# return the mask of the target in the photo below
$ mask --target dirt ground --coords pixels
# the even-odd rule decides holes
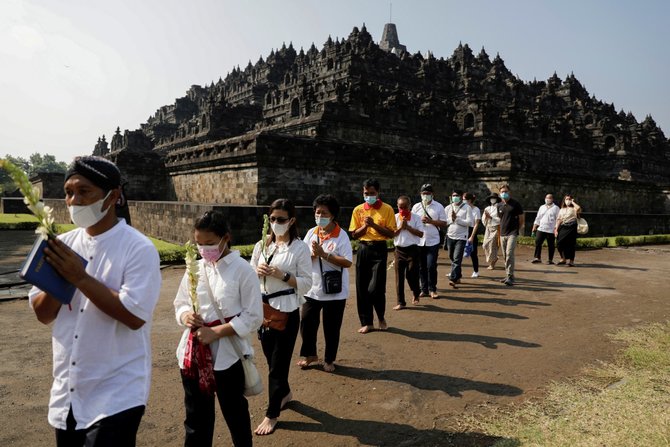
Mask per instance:
[[[670,246],[578,251],[575,268],[530,263],[531,248],[517,248],[517,285],[510,287],[498,283],[504,271],[482,269],[479,279],[470,279],[471,261],[465,261],[463,284],[457,290],[449,289],[445,275],[450,270],[445,251],[440,254],[439,300],[424,298],[419,305],[394,312],[395,295],[392,269],[387,282],[387,315],[389,331],[358,335],[354,287],[346,309],[336,373],[326,373],[319,366],[304,370],[294,366],[289,377],[295,399],[281,415],[275,434],[255,438],[256,446],[445,446],[490,445],[495,439],[480,433],[462,432],[457,419],[465,413],[476,414],[485,403],[489,411],[541,395],[549,382],[579,374],[581,367],[611,358],[617,347],[605,336],[619,328],[654,321],[666,321],[670,314],[667,280],[670,269]],[[50,329],[37,322],[26,300],[0,300],[0,412],[0,446],[31,446],[54,445],[53,432],[46,419],[51,375]],[[184,269],[177,267],[163,269],[163,286],[153,325],[153,382],[150,400],[139,431],[138,446],[179,446],[183,440],[183,396],[174,352],[180,335],[172,314],[172,300]],[[21,257],[17,244],[27,251],[33,235],[0,232],[0,273]],[[249,398],[254,428],[262,419],[266,401],[265,394]],[[230,446],[230,438],[218,410],[214,446]],[[257,364],[263,376],[268,371],[257,340]],[[299,339],[293,358],[298,361]]]

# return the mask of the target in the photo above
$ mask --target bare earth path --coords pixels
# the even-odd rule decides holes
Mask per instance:
[[[605,335],[619,328],[644,322],[665,321],[670,315],[667,280],[670,269],[670,246],[578,251],[576,268],[530,264],[531,248],[521,247],[517,250],[517,286],[509,288],[497,282],[503,271],[482,269],[480,279],[470,279],[471,263],[466,261],[464,284],[456,290],[449,289],[444,275],[449,269],[445,252],[440,253],[440,300],[423,299],[420,305],[394,312],[393,271],[389,271],[387,302],[389,331],[359,335],[354,292],[347,306],[336,374],[326,373],[319,366],[304,371],[295,367],[290,371],[294,400],[282,414],[275,434],[254,439],[257,446],[357,446],[361,445],[408,446],[488,445],[493,439],[478,433],[460,433],[456,421],[460,414],[476,411],[478,404],[503,405],[541,395],[545,386],[553,380],[576,375],[581,368],[596,361],[610,358],[616,347]],[[53,433],[46,420],[51,364],[50,330],[36,321],[25,300],[0,301],[0,382],[0,446],[53,445]],[[139,432],[139,446],[179,446],[182,442],[183,398],[174,353],[180,332],[173,319],[171,302],[184,269],[173,267],[163,270],[163,287],[153,326],[154,376],[150,401]],[[263,419],[265,395],[250,398],[253,427]],[[230,446],[230,440],[218,410],[215,446]],[[266,375],[265,359],[256,343],[259,370]],[[294,356],[297,362],[300,338]]]

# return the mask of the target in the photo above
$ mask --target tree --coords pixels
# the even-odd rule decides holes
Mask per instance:
[[[35,153],[30,156],[28,160],[22,157],[15,157],[7,154],[4,158],[10,161],[25,171],[31,177],[37,173],[46,172],[57,172],[64,173],[68,170],[66,163],[56,161],[55,156],[48,154],[43,154]],[[4,170],[0,169],[0,194],[13,192],[17,189],[9,176]]]

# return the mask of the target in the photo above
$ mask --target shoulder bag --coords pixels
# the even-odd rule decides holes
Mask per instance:
[[[587,221],[583,218],[579,217],[581,218],[577,218],[577,233],[581,235],[587,234],[589,230],[589,227]]]
[[[342,292],[342,282],[343,268],[340,270],[323,271],[323,268],[321,259],[319,256],[319,262],[321,274],[322,284],[322,288],[325,294],[336,294]]]

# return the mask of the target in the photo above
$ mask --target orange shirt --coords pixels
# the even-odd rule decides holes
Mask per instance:
[[[365,204],[361,204],[354,208],[352,215],[349,231],[352,232],[364,225],[364,219],[368,216],[372,217],[375,223],[380,226],[385,227],[394,232],[397,230],[396,223],[395,214],[391,206],[383,202],[379,209],[372,208],[365,210]],[[370,227],[360,240],[365,241],[384,241],[389,239]]]

